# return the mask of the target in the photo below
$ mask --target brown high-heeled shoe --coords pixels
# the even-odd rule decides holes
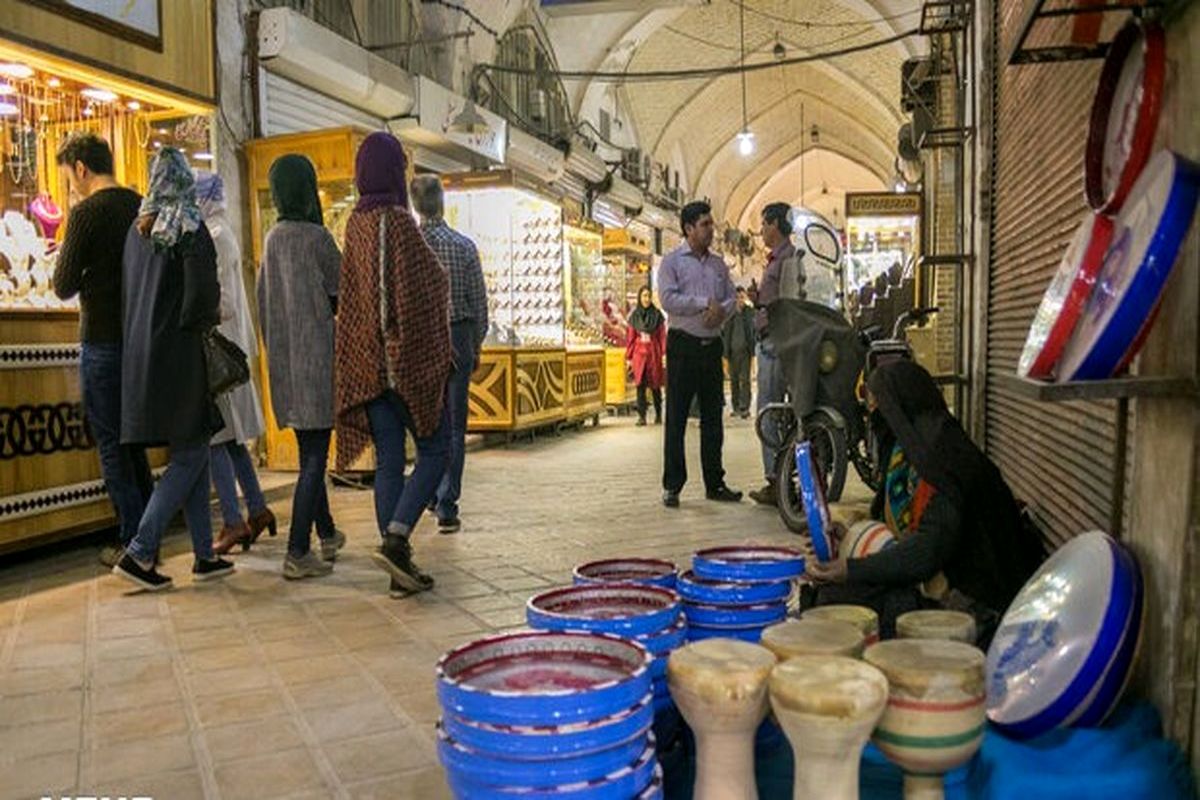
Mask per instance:
[[[236,545],[241,544],[244,550],[248,548],[248,543],[251,539],[252,533],[248,525],[244,521],[233,526],[225,525],[214,540],[213,545],[214,553],[219,556],[228,554]]]
[[[275,516],[272,511],[268,508],[253,514],[249,517],[250,536],[247,541],[243,544],[243,550],[248,550],[250,546],[259,538],[264,529],[268,530],[269,536],[274,537],[277,535],[277,521]]]

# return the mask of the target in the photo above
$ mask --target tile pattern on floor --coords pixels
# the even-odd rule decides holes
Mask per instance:
[[[46,794],[141,795],[157,798],[434,798],[450,796],[436,758],[434,723],[439,713],[433,682],[433,664],[444,650],[484,634],[522,626],[526,599],[540,589],[569,583],[571,568],[582,561],[619,556],[665,557],[683,565],[698,547],[742,541],[794,542],[771,509],[706,502],[702,497],[696,424],[688,428],[690,482],[676,511],[660,504],[661,428],[634,428],[629,419],[607,419],[601,427],[468,454],[462,533],[439,536],[432,516],[423,519],[415,535],[416,560],[438,580],[434,591],[397,601],[386,596],[387,580],[368,557],[377,542],[371,492],[340,489],[332,496],[335,519],[351,540],[330,577],[289,583],[280,579],[289,503],[274,503],[282,534],[236,556],[238,574],[215,584],[192,584],[187,536],[177,532],[164,543],[164,572],[176,577],[178,587],[162,595],[126,595],[126,587],[95,562],[96,551],[84,547],[11,566],[0,560],[0,784],[5,798],[39,798]],[[759,456],[750,423],[734,420],[726,424],[725,460],[730,483],[745,490],[757,485]],[[847,490],[853,500],[865,500],[861,485]]]

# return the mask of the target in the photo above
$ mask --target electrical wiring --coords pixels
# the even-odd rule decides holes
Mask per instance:
[[[919,29],[915,28],[892,36],[839,49],[779,60],[741,65],[673,70],[629,71],[559,71],[555,73],[561,80],[590,80],[598,82],[626,83],[686,80],[754,72],[778,67],[817,61],[844,56],[889,45],[919,34]],[[526,75],[543,74],[537,70],[493,64],[480,64],[479,69],[506,74]]]
[[[664,30],[695,42],[717,49],[733,52],[739,52],[739,48],[714,41],[695,35],[671,26],[665,26]],[[815,46],[819,47],[832,45],[867,34],[871,32],[868,28],[847,33],[829,40],[809,45],[805,45],[805,49],[810,49]]]

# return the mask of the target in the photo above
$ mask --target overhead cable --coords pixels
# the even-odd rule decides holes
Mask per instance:
[[[754,72],[778,67],[824,60],[853,54],[889,45],[919,34],[920,30],[915,28],[896,35],[831,51],[827,51],[789,58],[742,65],[738,64],[716,67],[705,67],[676,70],[625,71],[599,71],[561,70],[554,73],[562,80],[590,80],[602,83],[626,83],[686,80]],[[493,64],[480,64],[481,69],[504,74],[527,75],[544,74],[544,71],[522,67]]]

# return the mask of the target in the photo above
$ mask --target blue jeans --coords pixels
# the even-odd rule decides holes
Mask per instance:
[[[454,323],[451,330],[455,368],[447,382],[446,401],[449,412],[449,451],[447,468],[436,493],[438,519],[445,520],[457,518],[459,510],[458,503],[462,490],[462,478],[465,461],[465,439],[468,416],[469,385],[475,366],[475,337],[476,331],[473,321]]]
[[[212,481],[219,500],[224,524],[231,527],[240,525],[243,521],[240,511],[238,496],[239,484],[245,497],[248,514],[253,515],[266,509],[267,504],[259,483],[251,457],[245,445],[235,441],[211,446],[211,465]]]
[[[319,538],[326,539],[334,537],[334,526],[330,511],[326,483],[326,469],[331,433],[330,429],[295,430],[299,448],[300,472],[294,492],[288,546],[289,555],[301,557],[310,551],[311,531],[315,522]]]
[[[394,391],[389,391],[367,404],[367,410],[376,452],[374,498],[377,521],[381,534],[386,532],[390,523],[397,523],[407,532],[411,531],[435,492],[446,471],[449,451],[449,406],[445,403],[437,429],[427,437],[416,437],[412,416],[406,404]],[[406,480],[404,472],[406,464],[406,431],[412,431],[417,447],[416,463],[412,475]]]
[[[125,551],[140,562],[153,562],[158,551],[164,533],[175,514],[182,508],[192,540],[194,554],[198,560],[213,560],[211,511],[209,496],[209,445],[205,443],[186,447],[171,448],[169,463],[148,501],[136,534]]]
[[[770,338],[758,342],[757,349],[758,368],[756,381],[757,389],[756,410],[760,412],[766,404],[783,401],[786,386],[780,362]],[[766,483],[773,483],[776,452],[764,444],[761,448],[764,473]],[[763,427],[770,438],[778,438],[769,419]]]
[[[97,446],[102,476],[119,521],[119,534],[122,545],[126,545],[136,534],[146,504],[154,487],[144,448],[120,444],[121,394],[121,345],[117,343],[84,343],[81,347],[80,373],[84,414]]]

